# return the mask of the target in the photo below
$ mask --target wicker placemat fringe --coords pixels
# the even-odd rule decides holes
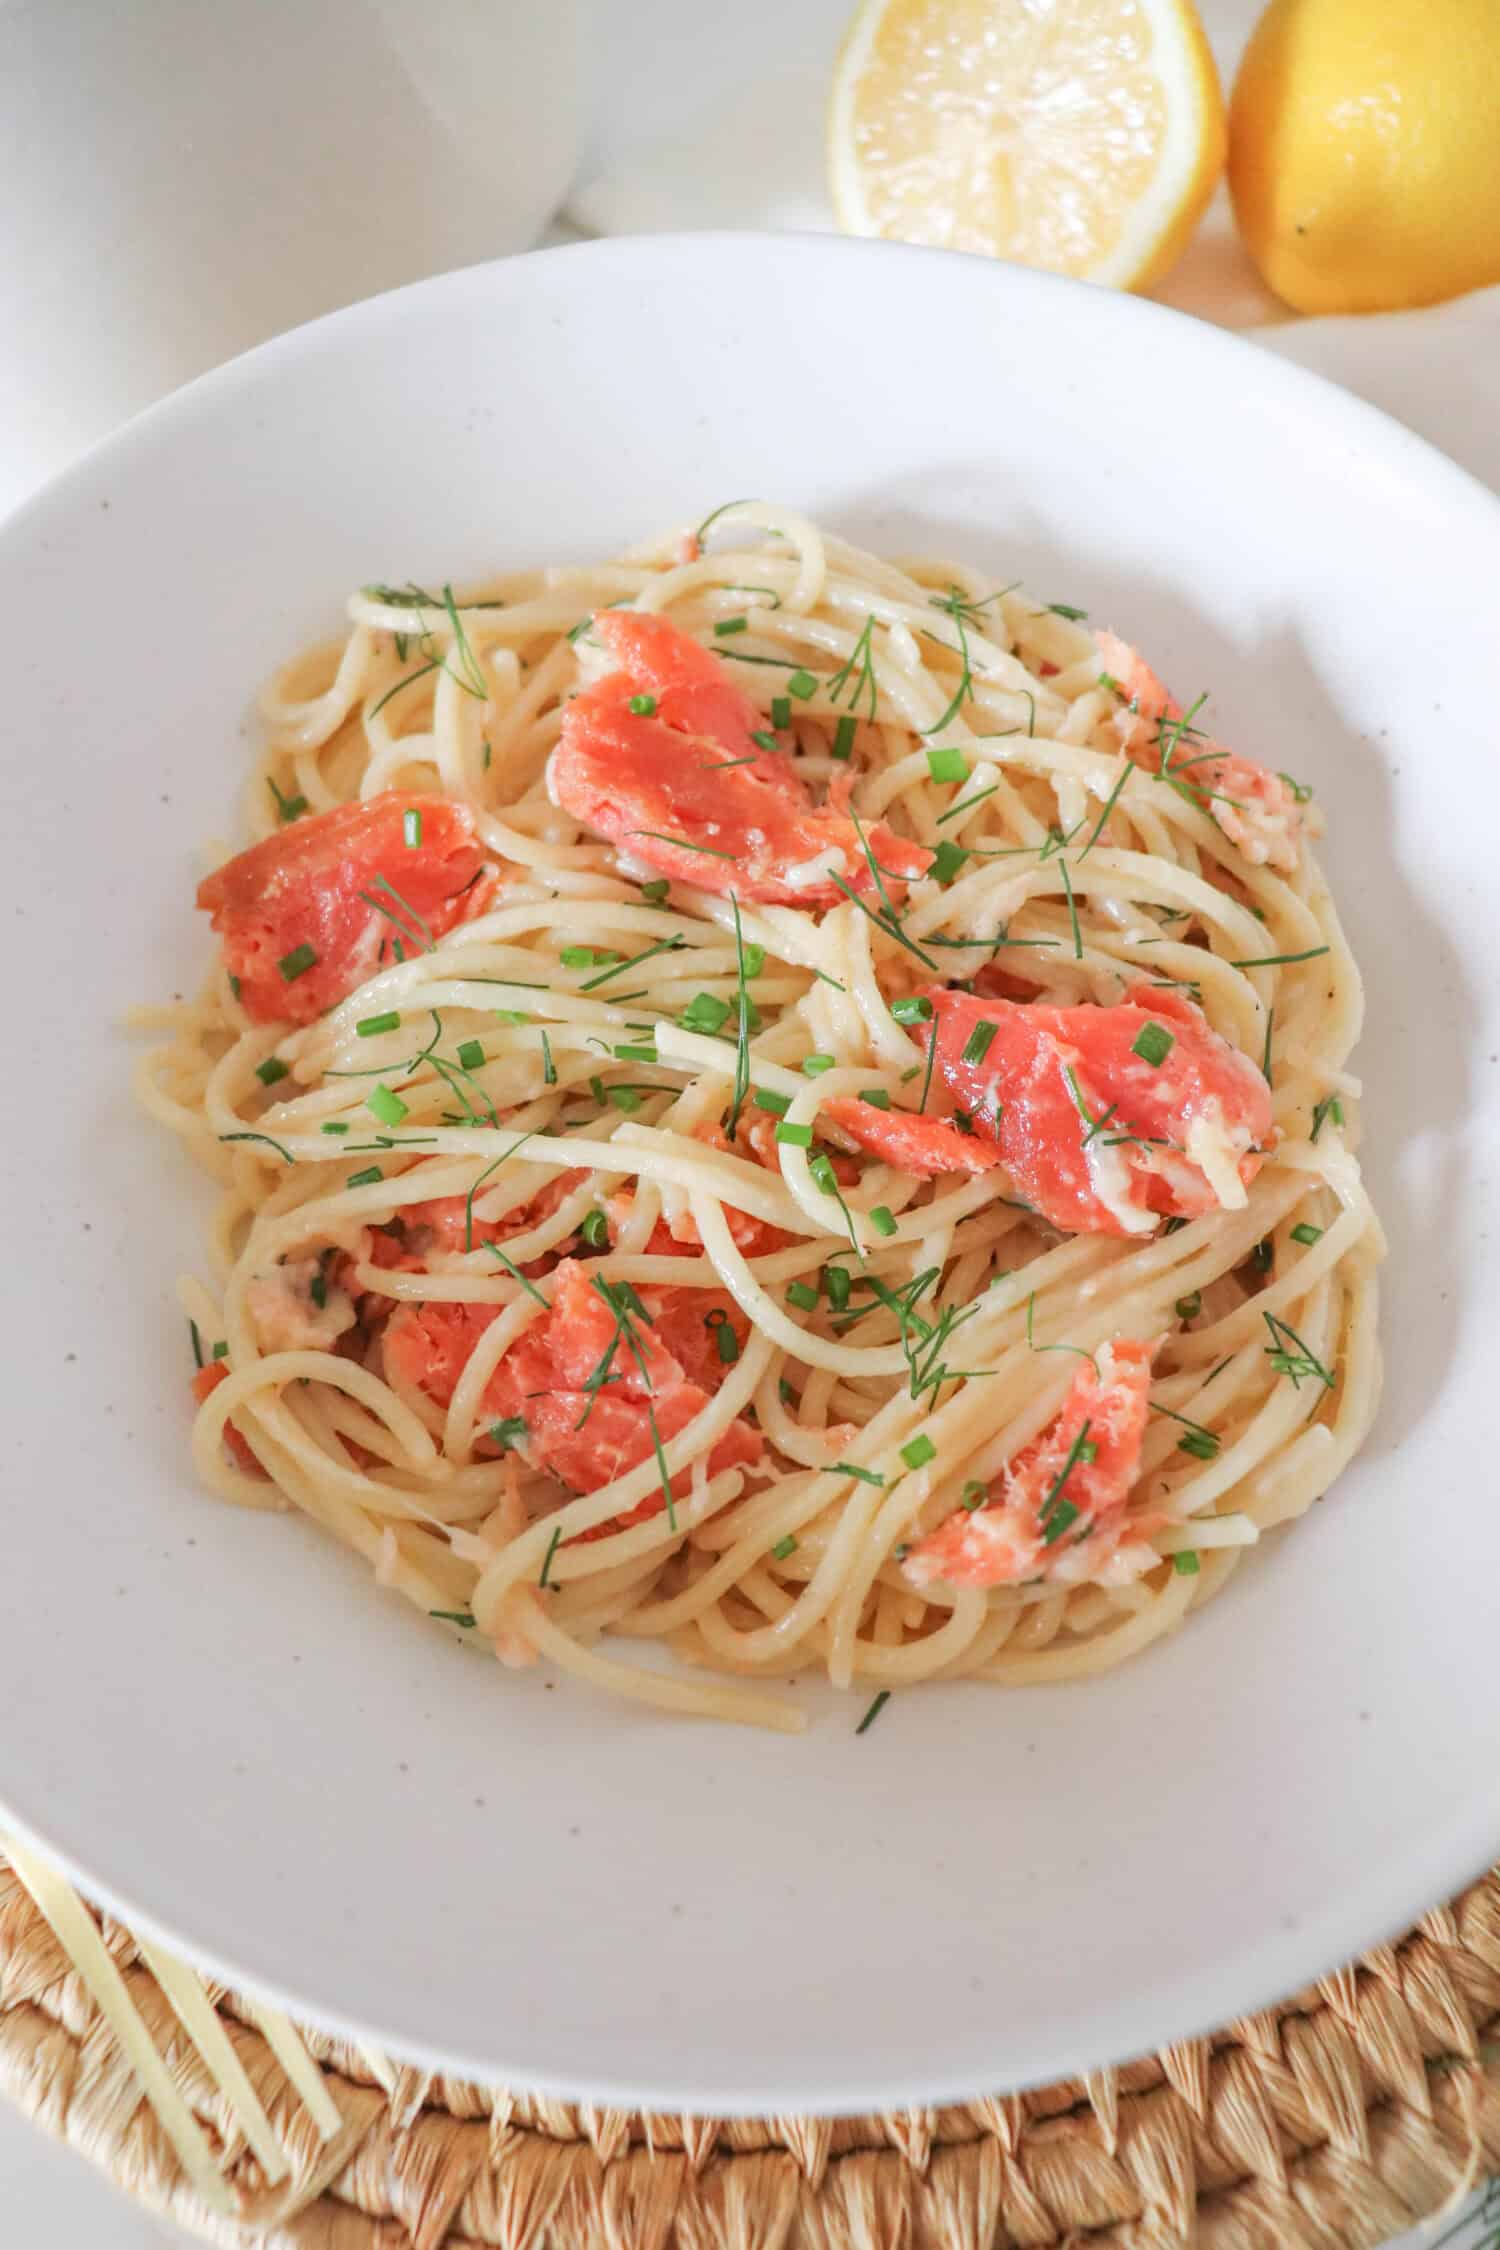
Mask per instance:
[[[35,1883],[67,1945],[6,1859],[0,1858],[0,2092],[100,2167],[129,2195],[224,2250],[1190,2250],[1367,2250],[1448,2205],[1500,2164],[1500,1869],[1407,1934],[1282,2005],[1123,2067],[1015,2095],[839,2120],[786,2116],[716,2120],[554,2102],[424,2073],[271,2015],[166,1963],[87,1908],[107,1971],[48,1878]],[[116,1977],[208,2162],[185,2162],[124,2053],[99,1996]]]

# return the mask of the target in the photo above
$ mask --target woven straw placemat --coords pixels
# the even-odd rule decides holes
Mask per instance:
[[[256,2009],[98,1917],[42,1862],[14,1847],[0,1862],[0,2090],[148,2207],[233,2250],[891,2250],[1187,2250],[1367,2250],[1447,2205],[1500,2162],[1500,1867],[1408,1934],[1275,2008],[1130,2065],[1015,2095],[832,2121],[793,2116],[718,2121],[549,2102],[411,2069]]]

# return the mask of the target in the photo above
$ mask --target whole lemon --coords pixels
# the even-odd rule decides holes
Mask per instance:
[[[1306,313],[1352,312],[1427,305],[1500,280],[1500,0],[1273,0],[1255,28],[1235,82],[1230,111],[1229,181],[1240,233],[1268,285],[1291,306]]]

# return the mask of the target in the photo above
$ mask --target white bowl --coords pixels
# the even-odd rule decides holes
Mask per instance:
[[[703,237],[609,242],[460,273],[360,306],[271,344],[149,412],[0,531],[9,756],[4,1567],[0,1574],[0,1792],[6,1813],[124,1915],[294,2007],[474,2077],[692,2110],[841,2108],[962,2096],[1116,2059],[1268,2001],[1405,1923],[1500,1851],[1500,1526],[1494,1444],[1500,1323],[1500,774],[1493,748],[1500,509],[1447,462],[1367,408],[1251,347],[1142,302],[952,256],[829,240]],[[1326,859],[1369,983],[1367,1165],[1388,1229],[1388,1396],[1372,1442],[1321,1509],[1259,1555],[1179,1638],[1104,1681],[1041,1692],[955,1687],[899,1695],[862,1739],[855,1704],[805,1689],[816,1723],[801,1741],[671,1721],[488,1664],[431,1629],[304,1522],[226,1511],[195,1490],[187,1465],[186,1344],[171,1282],[198,1258],[202,1204],[173,1145],[134,1113],[116,1018],[130,1001],[196,985],[209,939],[191,904],[199,841],[231,827],[251,691],[286,650],[335,625],[355,583],[597,555],[744,492],[787,497],[878,548],[956,552],[1126,629],[1187,692],[1211,685],[1226,736],[1314,781],[1330,820]]]

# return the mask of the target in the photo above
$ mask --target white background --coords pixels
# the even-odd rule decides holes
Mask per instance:
[[[716,225],[827,226],[830,220],[822,182],[821,108],[827,73],[851,0],[759,0],[753,23],[693,0],[591,0],[586,83],[593,114],[567,217],[587,233]],[[1277,337],[1278,345],[1351,383],[1437,440],[1480,474],[1500,483],[1500,417],[1482,396],[1484,355],[1469,344],[1475,323],[1496,310],[1472,300],[1454,312],[1375,324],[1312,324]],[[6,2239],[56,2250],[168,2250],[187,2238],[132,2209],[78,2159],[0,2105],[0,2230]],[[1256,327],[1285,317],[1265,295],[1235,242],[1222,198],[1180,268],[1159,294],[1236,327]],[[1227,81],[1256,10],[1252,0],[1200,0]],[[36,454],[6,462],[5,497],[13,497],[57,463]],[[470,212],[438,266],[478,256]],[[562,120],[571,106],[559,91],[555,114]],[[101,220],[100,258],[110,254]]]

